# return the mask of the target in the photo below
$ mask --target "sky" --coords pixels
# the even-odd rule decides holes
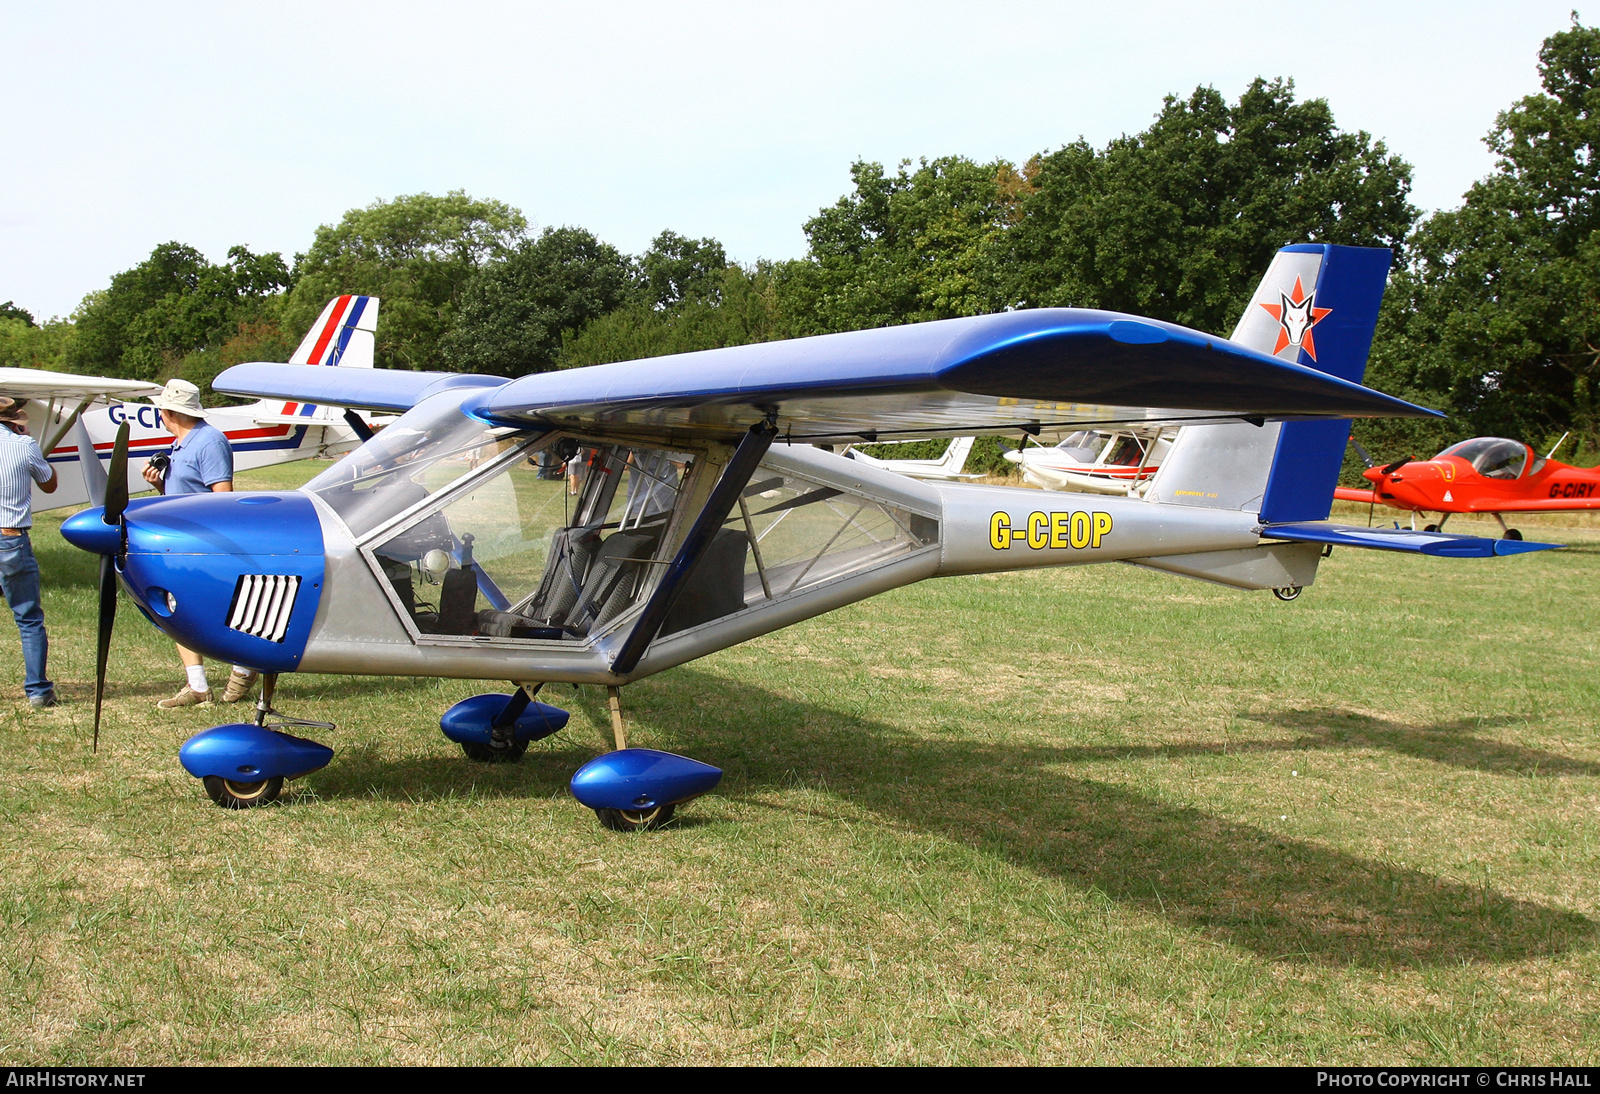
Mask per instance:
[[[848,191],[850,163],[957,155],[1018,162],[1083,137],[1096,146],[1146,128],[1167,96],[1210,84],[1233,100],[1255,76],[1293,78],[1299,98],[1327,98],[1342,130],[1366,130],[1414,166],[1413,202],[1425,210],[1449,209],[1494,163],[1482,141],[1500,111],[1539,88],[1536,65],[1541,40],[1568,25],[1573,0],[1269,2],[855,2],[447,3],[88,3],[0,0],[0,91],[9,119],[0,166],[0,295],[40,317],[71,314],[83,297],[169,239],[191,244],[217,262],[234,243],[291,257],[347,210],[404,194],[459,190],[519,207],[535,227],[580,225],[627,252],[640,253],[662,229],[719,239],[737,261],[794,258],[805,253],[804,221]]]

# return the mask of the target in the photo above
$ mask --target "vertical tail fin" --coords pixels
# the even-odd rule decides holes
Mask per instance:
[[[364,368],[374,367],[375,335],[379,303],[378,297],[346,295],[334,298],[325,308],[288,363]]]
[[[936,466],[939,471],[958,474],[962,472],[976,438],[972,436],[954,437]]]
[[[1349,420],[1191,426],[1182,428],[1147,496],[1152,501],[1259,512],[1263,523],[1327,519],[1349,432]],[[1235,329],[1231,339],[1252,348],[1358,383],[1362,381],[1392,254],[1386,249],[1314,244],[1287,246],[1278,252]]]

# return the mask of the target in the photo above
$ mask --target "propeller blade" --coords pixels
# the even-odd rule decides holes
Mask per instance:
[[[1404,457],[1385,466],[1381,469],[1381,473],[1386,474],[1391,474],[1400,467],[1414,460],[1414,457]]]
[[[114,558],[108,555],[101,556],[99,582],[99,610],[93,740],[92,751],[97,751],[110,643],[115,619],[118,593]]]
[[[92,751],[97,752],[109,651],[115,620],[118,589],[114,555],[102,555],[99,578],[97,657],[94,720]],[[108,524],[120,524],[128,502],[127,465],[129,423],[126,419],[119,426],[106,474],[103,521]]]
[[[1365,466],[1370,469],[1375,465],[1375,460],[1367,450],[1352,436],[1350,439],[1350,443],[1364,462]]]
[[[107,477],[104,501],[104,520],[108,525],[119,522],[128,502],[127,465],[129,433],[129,422],[125,419],[119,427],[106,473]]]

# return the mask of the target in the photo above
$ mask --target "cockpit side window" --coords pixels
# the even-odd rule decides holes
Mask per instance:
[[[660,449],[562,440],[544,446],[461,489],[441,507],[370,548],[415,628],[421,633],[508,639],[583,640],[606,629],[647,595],[660,571],[667,532],[694,459],[691,454]]]

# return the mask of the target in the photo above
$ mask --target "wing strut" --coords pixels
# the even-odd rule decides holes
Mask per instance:
[[[727,518],[778,432],[777,427],[767,420],[751,427],[742,439],[657,587],[646,604],[636,624],[622,645],[611,667],[614,674],[623,675],[633,670],[665,621],[679,594]]]

